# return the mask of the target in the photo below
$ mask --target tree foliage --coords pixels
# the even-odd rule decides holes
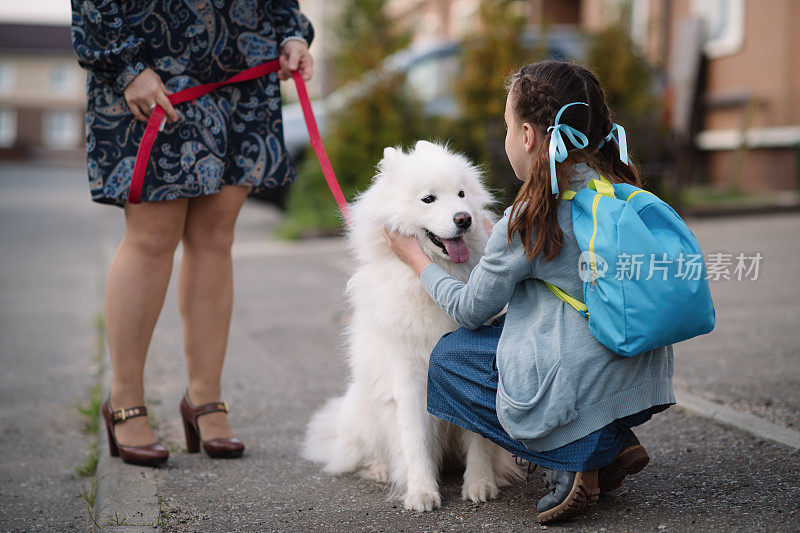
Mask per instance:
[[[627,132],[629,151],[634,155],[637,162],[643,165],[643,173],[649,186],[657,186],[660,178],[655,170],[647,167],[669,159],[671,149],[666,128],[663,122],[663,103],[658,94],[656,72],[637,51],[629,33],[630,4],[623,4],[616,20],[594,35],[587,59],[589,66],[601,81],[615,122],[623,125]]]
[[[465,115],[484,122],[496,120],[503,115],[506,97],[504,86],[506,79],[516,68],[529,61],[529,54],[523,46],[521,37],[525,26],[525,18],[519,9],[520,0],[488,0],[480,3],[477,33],[463,42],[463,52],[462,73],[455,88],[457,98]]]
[[[524,3],[518,0],[489,0],[480,3],[478,15],[478,28],[474,35],[463,42],[462,74],[456,82],[455,93],[463,114],[458,128],[464,138],[459,144],[466,145],[471,155],[484,164],[490,185],[499,190],[504,200],[509,200],[515,194],[518,184],[505,154],[503,118],[506,99],[505,83],[509,75],[525,64],[532,62],[541,56],[541,50],[529,50],[524,47],[522,37],[525,28]]]

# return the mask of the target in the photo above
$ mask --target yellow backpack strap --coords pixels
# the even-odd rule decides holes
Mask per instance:
[[[613,185],[606,179],[604,180],[593,179],[588,183],[587,187],[595,190],[599,193],[610,197],[615,198]]]
[[[633,192],[627,197],[626,201],[630,201],[632,199],[631,198],[640,193],[645,193],[654,194],[649,191],[643,190],[637,190]]]
[[[577,194],[576,191],[569,190],[565,190],[561,195],[561,199],[568,200],[572,200],[575,196]]]
[[[557,287],[549,283],[545,282],[547,286],[555,295],[557,297],[570,305],[583,315],[588,317],[588,309],[586,305],[578,300],[567,294],[563,291]]]

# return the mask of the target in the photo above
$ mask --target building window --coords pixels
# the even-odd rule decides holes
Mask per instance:
[[[63,91],[71,89],[73,85],[73,70],[63,65],[54,65],[50,70],[50,88],[57,91]]]
[[[43,118],[43,138],[46,145],[52,148],[72,148],[77,146],[81,133],[81,123],[77,116],[74,112],[66,111],[52,111],[46,113]]]
[[[4,62],[0,61],[0,94],[6,94],[11,92],[15,83],[15,71],[13,65],[8,62]]]
[[[425,59],[411,66],[407,72],[406,85],[412,96],[424,105],[427,112],[436,115],[445,115],[457,112],[456,105],[452,97],[454,80],[459,76],[460,59],[457,55],[451,54]]]
[[[15,110],[3,109],[0,112],[0,147],[6,148],[14,145],[17,135],[17,114]]]
[[[704,21],[706,38],[703,49],[707,56],[712,59],[734,54],[740,50],[744,42],[744,0],[693,0],[691,4],[691,12]]]

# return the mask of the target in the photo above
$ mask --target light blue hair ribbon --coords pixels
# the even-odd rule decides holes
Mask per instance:
[[[611,129],[608,135],[602,140],[598,146],[598,150],[608,141],[614,141],[618,147],[621,161],[625,164],[629,164],[629,161],[627,147],[626,134],[624,128],[616,123],[612,123]],[[617,136],[613,135],[616,129]]]
[[[548,132],[552,131],[549,143],[549,156],[552,194],[557,195],[559,191],[556,175],[556,170],[555,166],[556,162],[562,162],[568,157],[568,150],[562,137],[561,132],[563,131],[574,146],[580,149],[585,148],[588,144],[588,138],[580,131],[568,125],[559,123],[561,115],[568,107],[575,105],[584,105],[588,107],[588,104],[583,102],[573,102],[563,106],[558,112],[555,118],[553,126],[548,127]]]

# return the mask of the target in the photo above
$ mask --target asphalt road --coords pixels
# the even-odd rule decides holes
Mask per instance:
[[[731,255],[730,280],[721,279],[710,284],[717,314],[717,326],[713,332],[679,344],[676,348],[676,370],[675,383],[688,391],[734,408],[800,431],[800,296],[800,212],[780,215],[733,217],[692,221],[691,226],[701,244],[707,258],[713,254]],[[740,280],[734,275],[736,256],[753,257],[760,253],[762,257],[757,275],[753,272]]]
[[[340,240],[277,243],[268,237],[278,215],[260,204],[248,204],[239,223],[235,248],[235,305],[224,385],[233,427],[248,449],[241,460],[219,461],[185,453],[177,405],[186,383],[179,319],[173,285],[155,333],[146,371],[147,392],[159,436],[173,450],[167,467],[155,471],[166,531],[521,531],[536,527],[535,504],[544,489],[539,479],[504,489],[497,501],[479,505],[460,501],[458,472],[447,473],[442,486],[443,508],[425,515],[404,511],[400,502],[387,500],[387,486],[350,476],[330,476],[298,457],[298,445],[310,416],[326,399],[343,391],[346,379],[341,333],[350,315],[341,293],[351,267]],[[88,446],[75,407],[90,383],[94,344],[93,320],[99,305],[107,258],[121,236],[121,211],[89,203],[82,172],[0,166],[0,319],[0,391],[13,401],[2,404],[3,430],[0,440],[0,530],[76,530],[90,525],[80,492],[89,482],[73,474]],[[786,448],[672,408],[636,431],[652,456],[651,465],[584,517],[556,527],[568,531],[800,531],[799,455]],[[800,215],[727,218],[690,222],[706,252],[762,252],[760,280],[713,282],[712,291],[717,307],[718,327],[713,334],[676,346],[676,384],[715,401],[797,428],[800,338],[797,334],[799,285],[791,281],[798,272]]]

